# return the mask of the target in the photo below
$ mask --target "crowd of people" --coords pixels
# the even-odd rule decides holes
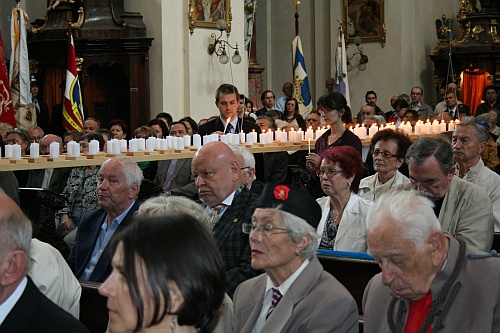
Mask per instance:
[[[409,95],[393,96],[391,111],[384,113],[377,105],[376,93],[370,90],[355,120],[344,96],[331,90],[317,100],[317,109],[303,118],[298,111],[298,101],[292,97],[293,85],[287,82],[279,99],[269,89],[261,95],[262,106],[259,110],[231,84],[221,84],[214,96],[220,114],[197,122],[189,117],[175,120],[167,113],[161,113],[148,123],[132,131],[124,120],[115,119],[102,129],[99,120],[86,117],[83,132],[68,131],[61,137],[36,126],[25,130],[4,128],[2,144],[21,144],[23,154],[29,154],[30,142],[40,143],[40,154],[49,154],[52,142],[58,142],[62,153],[70,141],[79,142],[82,153],[88,152],[90,142],[97,139],[101,152],[109,139],[120,139],[233,133],[330,126],[316,141],[314,150],[255,154],[241,145],[228,145],[219,141],[202,145],[191,158],[137,163],[125,157],[108,158],[102,165],[0,173],[0,282],[0,331],[17,331],[20,318],[26,315],[23,325],[43,331],[87,331],[78,321],[79,281],[101,282],[100,293],[108,298],[109,332],[161,331],[184,332],[358,332],[358,310],[354,298],[344,286],[323,269],[316,255],[318,249],[369,253],[383,270],[368,283],[363,300],[364,330],[368,332],[425,332],[445,327],[443,331],[496,331],[500,325],[500,284],[496,280],[500,265],[491,250],[495,230],[500,232],[500,176],[496,173],[497,103],[492,97],[496,87],[485,88],[486,99],[472,118],[466,106],[459,107],[455,87],[447,87],[443,105],[433,109],[422,101],[423,89],[415,86]],[[65,242],[69,250],[66,259],[47,244],[31,238],[31,224],[19,208],[19,187],[45,188],[66,197],[65,205],[54,214],[54,234]],[[389,121],[395,123],[428,119],[461,119],[453,132],[413,140],[399,128],[379,130],[367,148],[347,127],[356,122],[368,126]],[[154,184],[161,192],[144,201],[139,195],[147,182]],[[289,165],[299,168],[307,176],[297,182]],[[27,315],[21,309],[31,298],[38,299]],[[49,297],[45,290],[59,290],[59,297]],[[481,272],[481,287],[473,287]]]

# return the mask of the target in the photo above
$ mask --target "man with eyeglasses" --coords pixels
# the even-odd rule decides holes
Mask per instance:
[[[28,179],[26,185],[29,188],[41,188],[48,189],[60,194],[62,193],[66,185],[68,177],[71,172],[72,168],[48,168],[44,169],[40,169],[30,170]],[[41,139],[40,144],[40,155],[50,155],[50,147],[51,143],[55,142],[59,143],[59,154],[62,154],[63,143],[61,137],[52,134],[48,134]]]
[[[410,146],[405,156],[409,169],[410,182],[396,187],[416,190],[420,194],[434,202],[434,212],[440,223],[443,231],[447,231],[454,237],[464,240],[466,244],[482,251],[490,252],[494,233],[491,201],[486,192],[476,185],[463,180],[455,176],[455,165],[452,148],[449,143],[440,138],[422,138]]]
[[[274,93],[270,90],[267,90],[262,93],[261,97],[261,101],[263,105],[263,107],[256,112],[256,116],[265,115],[267,111],[272,110],[274,107],[275,101],[275,97]]]
[[[250,223],[243,224],[243,231],[249,234],[251,253],[251,264],[254,269],[262,270],[266,272],[243,283],[237,288],[233,301],[233,330],[240,333],[261,332],[358,332],[357,308],[353,297],[335,278],[325,271],[316,256],[317,244],[318,240],[316,230],[321,217],[321,209],[317,202],[306,192],[292,185],[280,184],[267,184],[260,198]]]
[[[422,99],[423,95],[423,89],[420,87],[416,86],[411,89],[411,95],[410,93],[411,101],[410,108],[418,112],[418,116],[424,121],[428,118],[433,114],[433,111],[430,106],[424,103]]]
[[[206,211],[210,218],[214,237],[222,256],[227,274],[226,291],[231,298],[237,286],[242,282],[256,275],[250,264],[251,254],[248,237],[242,230],[242,224],[250,222],[258,196],[250,191],[245,185],[241,175],[241,168],[246,167],[240,164],[239,159],[227,144],[218,141],[203,145],[195,154],[192,161],[192,170],[199,199],[206,205]]]

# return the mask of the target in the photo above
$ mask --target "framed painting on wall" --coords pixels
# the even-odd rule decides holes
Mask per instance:
[[[384,0],[344,0],[344,27],[346,27],[346,43],[352,43],[354,38],[357,37],[361,38],[361,42],[381,42],[383,47],[385,46],[386,40],[386,31],[384,17]]]
[[[230,0],[189,0],[189,12],[188,16],[189,20],[189,29],[191,34],[193,34],[195,27],[219,29],[217,22],[222,19],[224,20],[227,33],[230,33],[232,17],[231,11]]]

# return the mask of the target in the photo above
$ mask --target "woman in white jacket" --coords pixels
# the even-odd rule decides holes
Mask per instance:
[[[321,155],[321,160],[318,170],[318,176],[320,180],[322,189],[327,196],[316,200],[322,209],[322,217],[317,229],[320,249],[324,249],[357,252],[366,252],[367,247],[366,242],[366,217],[369,209],[373,203],[356,195],[364,168],[361,156],[357,150],[350,146],[338,146],[325,150]]]
[[[363,178],[360,183],[359,190],[359,196],[369,200],[374,201],[384,193],[391,189],[393,186],[410,181],[409,179],[400,172],[398,170],[404,162],[406,152],[412,143],[407,134],[400,130],[385,129],[378,132],[373,136],[370,147],[373,160],[373,165],[376,172],[374,175]]]

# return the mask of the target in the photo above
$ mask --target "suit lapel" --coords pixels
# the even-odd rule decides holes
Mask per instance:
[[[252,285],[251,296],[253,297],[253,301],[248,304],[241,312],[241,318],[246,321],[242,329],[241,333],[252,332],[254,326],[259,316],[262,309],[262,304],[264,299],[265,293],[264,293],[266,285],[267,279],[267,274],[263,274],[257,278],[258,282],[253,286]]]
[[[231,204],[226,210],[220,219],[214,227],[214,232],[219,234],[216,238],[219,245],[224,243],[226,238],[231,234],[231,231],[234,226],[234,224],[238,223],[243,213],[248,200],[251,196],[251,193],[248,189],[244,188],[240,194],[235,198]]]

